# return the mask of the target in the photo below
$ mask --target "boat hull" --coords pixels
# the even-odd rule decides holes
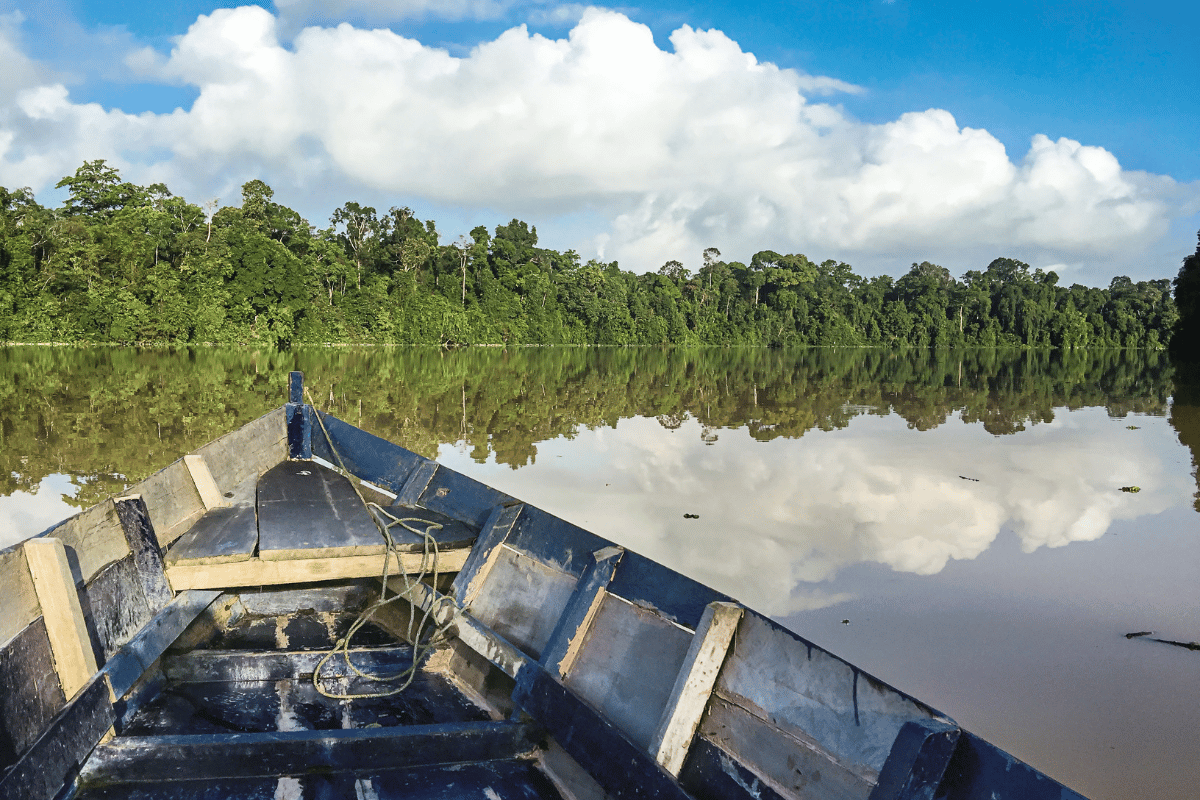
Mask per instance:
[[[884,798],[1074,798],[1078,795],[958,726],[953,720],[721,593],[601,537],[306,405],[294,374],[289,403],[169,466],[129,490],[0,555],[0,578],[9,589],[0,620],[5,686],[0,693],[0,798],[441,797],[455,779],[502,797]],[[413,683],[398,692],[361,674],[400,673],[408,661]],[[331,652],[362,618],[347,659]],[[386,547],[369,535],[375,521],[396,535]]]

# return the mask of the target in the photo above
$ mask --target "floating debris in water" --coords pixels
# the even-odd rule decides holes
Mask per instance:
[[[1120,491],[1128,493],[1137,493],[1141,491],[1141,488],[1138,486],[1124,486],[1120,488]]]
[[[686,519],[699,519],[699,514],[684,513],[683,516]]]
[[[960,478],[964,480],[975,482],[979,482],[979,479],[975,478],[968,477],[963,475],[959,475]]]
[[[1132,425],[1128,425],[1127,427],[1126,425],[1126,429],[1131,430],[1136,430],[1140,429],[1139,426]]]
[[[1200,642],[1185,642],[1155,638],[1146,638],[1155,632],[1151,631],[1143,631],[1139,632],[1125,634],[1127,639],[1144,638],[1145,640],[1174,646],[1186,649],[1192,651],[1200,651]]]
[[[848,625],[850,624],[850,620],[848,619],[843,619],[842,622],[843,625]]]

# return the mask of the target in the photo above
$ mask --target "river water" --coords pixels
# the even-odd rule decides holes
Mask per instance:
[[[992,351],[528,349],[329,348],[292,351],[0,348],[0,546],[32,535],[283,402],[287,370],[302,369],[320,407],[712,585],[925,702],[1093,799],[1197,797],[1193,767],[1200,759],[1200,652],[1123,634],[1143,631],[1184,643],[1200,640],[1200,518],[1192,447],[1200,447],[1200,388],[1159,353],[1108,351],[1067,354]]]

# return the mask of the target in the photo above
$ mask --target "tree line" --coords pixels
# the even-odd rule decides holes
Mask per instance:
[[[859,346],[1082,348],[1091,347],[1157,348],[1167,345],[1178,319],[1169,279],[1136,282],[1117,276],[1107,288],[1059,285],[1057,275],[1005,257],[956,278],[942,266],[923,261],[899,278],[858,276],[847,263],[762,250],[745,263],[725,260],[715,247],[704,251],[702,267],[693,274],[676,260],[647,275],[622,271],[618,265],[538,246],[537,228],[515,219],[490,231],[483,225],[445,245],[433,220],[420,220],[407,208],[377,209],[349,201],[334,211],[326,228],[317,229],[290,208],[274,202],[272,189],[259,179],[243,184],[241,207],[197,206],[156,183],[145,188],[127,182],[104,160],[86,162],[57,185],[70,193],[59,209],[40,206],[29,189],[0,189],[0,342],[217,343],[277,346],[310,343],[660,345]]]

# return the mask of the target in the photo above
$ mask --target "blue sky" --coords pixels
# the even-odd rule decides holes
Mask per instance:
[[[762,248],[846,260],[862,272],[902,273],[912,261],[933,260],[960,274],[1004,254],[1059,271],[1065,281],[1105,285],[1113,274],[1168,278],[1193,248],[1200,221],[1200,56],[1188,32],[1200,29],[1200,4],[1160,2],[883,2],[658,3],[594,8],[536,0],[283,0],[256,10],[232,4],[0,0],[0,52],[12,69],[0,82],[0,186],[30,185],[44,202],[58,201],[52,185],[86,158],[106,157],[139,183],[160,180],[195,203],[214,197],[236,205],[240,183],[259,176],[318,227],[345,200],[405,206],[436,219],[445,238],[518,216],[538,225],[543,242],[645,271],[675,257],[694,267],[704,246],[741,261]]]

